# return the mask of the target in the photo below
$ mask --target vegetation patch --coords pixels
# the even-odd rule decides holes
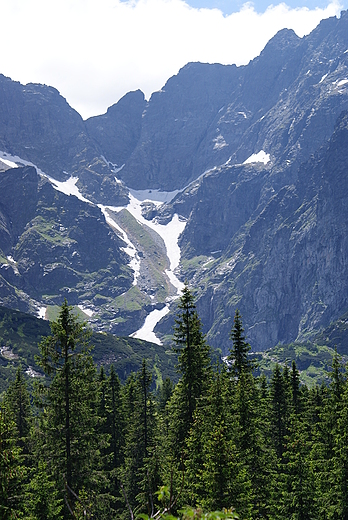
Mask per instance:
[[[256,355],[259,365],[258,372],[265,374],[267,378],[270,378],[277,364],[290,367],[294,360],[300,374],[300,381],[310,387],[323,383],[327,383],[329,378],[328,374],[331,368],[332,360],[334,353],[334,349],[323,345],[312,344],[308,342],[306,343],[293,343],[285,345],[280,344],[262,353]]]

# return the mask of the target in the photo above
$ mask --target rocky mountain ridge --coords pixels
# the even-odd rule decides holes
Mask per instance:
[[[348,115],[344,112],[339,119],[331,140],[317,155],[301,166],[296,184],[285,186],[273,195],[260,213],[255,214],[237,231],[221,256],[194,272],[192,284],[201,288],[198,305],[202,315],[209,317],[208,325],[208,338],[218,347],[217,339],[221,333],[227,336],[232,324],[233,312],[237,305],[244,317],[249,339],[256,350],[262,350],[279,342],[289,342],[290,338],[304,340],[322,327],[327,326],[347,310],[347,257],[348,251],[346,242],[347,224],[346,210],[347,202],[347,189],[346,182],[348,138]]]
[[[324,19],[311,34],[301,39],[289,30],[281,30],[257,57],[244,67],[189,63],[147,102],[140,91],[129,93],[104,114],[84,121],[53,88],[40,85],[23,86],[0,75],[0,153],[21,166],[30,163],[60,182],[73,177],[80,194],[91,203],[55,191],[49,182],[27,168],[9,169],[0,174],[5,196],[1,206],[0,248],[2,252],[0,297],[3,303],[25,310],[57,301],[66,294],[72,303],[91,306],[95,313],[95,326],[126,335],[136,331],[150,311],[176,307],[172,300],[175,293],[167,271],[171,264],[168,246],[153,234],[179,217],[183,230],[179,242],[181,253],[180,277],[189,281],[196,290],[198,309],[211,345],[226,350],[235,307],[240,308],[249,340],[255,350],[264,350],[279,342],[289,342],[310,336],[347,311],[346,288],[346,228],[345,203],[346,139],[348,99],[348,12],[342,12],[340,18]],[[169,312],[156,327],[156,334],[166,342],[170,336],[174,312]],[[148,192],[131,191],[149,222],[149,228],[132,206],[129,188]],[[76,242],[78,256],[70,258],[68,252]],[[69,216],[62,225],[59,207]]]

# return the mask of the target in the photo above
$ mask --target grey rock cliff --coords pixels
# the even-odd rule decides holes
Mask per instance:
[[[31,310],[36,301],[59,305],[65,296],[71,304],[88,301],[91,306],[99,304],[98,298],[114,298],[129,288],[133,278],[127,264],[128,258],[119,248],[125,244],[108,226],[99,208],[83,202],[73,196],[69,197],[55,190],[46,179],[41,180],[33,166],[8,170],[0,174],[0,187],[1,195],[0,213],[1,217],[0,232],[2,255],[0,267],[0,296],[3,303],[25,310]]]
[[[81,191],[95,201],[104,201],[115,204],[123,204],[127,199],[126,192],[116,183],[112,172],[105,161],[101,157],[101,152],[96,144],[88,135],[82,118],[76,111],[72,109],[56,89],[42,85],[35,84],[21,85],[0,74],[0,150],[19,157],[34,164],[47,174],[59,180],[66,180],[71,176],[78,177]]]

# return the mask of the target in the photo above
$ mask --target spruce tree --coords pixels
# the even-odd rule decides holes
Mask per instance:
[[[200,400],[196,408],[194,420],[187,442],[188,455],[185,466],[185,502],[192,505],[199,504],[204,508],[213,510],[227,508],[233,506],[237,508],[244,504],[245,498],[249,492],[249,483],[245,481],[244,465],[233,440],[233,432],[236,425],[230,421],[226,388],[227,380],[227,375],[224,369],[213,373],[212,381],[205,396]]]
[[[276,509],[280,518],[292,518],[300,520],[309,520],[318,518],[315,501],[315,481],[309,456],[311,448],[310,432],[308,426],[302,419],[299,414],[293,413],[290,418],[288,429],[288,433],[284,440],[284,444],[283,459],[280,465],[280,471],[278,476],[277,489]]]
[[[28,439],[32,418],[32,411],[30,402],[30,398],[23,372],[21,367],[18,367],[14,381],[9,386],[4,399],[11,413],[16,425],[18,437],[18,443],[27,455],[29,450],[28,443]]]
[[[248,354],[251,348],[249,343],[245,340],[244,331],[242,324],[242,319],[238,309],[235,312],[234,320],[234,324],[231,331],[230,338],[233,343],[230,353],[227,359],[231,364],[230,370],[238,379],[242,372],[251,372],[256,365],[249,359]]]
[[[301,401],[300,380],[300,376],[298,371],[296,365],[295,361],[293,359],[292,366],[290,376],[291,398],[292,410],[294,414],[299,414],[301,410]]]
[[[332,361],[332,369],[330,373],[331,381],[329,387],[324,394],[323,405],[320,414],[320,421],[317,426],[315,441],[312,452],[312,462],[316,476],[316,500],[318,504],[319,515],[325,518],[348,519],[348,504],[347,481],[348,470],[347,441],[347,405],[348,401],[347,392],[347,383],[341,358],[336,352]]]
[[[106,430],[110,435],[110,452],[112,456],[112,465],[111,463],[112,470],[116,470],[121,464],[123,460],[124,433],[125,423],[125,419],[123,414],[121,390],[121,384],[118,375],[117,375],[113,365],[110,367],[110,374],[107,380],[106,389],[107,412],[106,415]]]
[[[178,306],[178,313],[175,321],[174,334],[174,341],[175,345],[173,349],[178,355],[178,359],[177,370],[181,377],[174,393],[179,393],[181,405],[176,419],[178,424],[177,439],[177,444],[181,448],[190,428],[198,399],[201,397],[208,386],[211,372],[210,347],[206,344],[204,335],[202,331],[202,325],[197,313],[193,296],[186,283],[185,285]]]
[[[271,433],[276,453],[279,460],[282,458],[284,447],[285,437],[288,432],[288,426],[290,413],[289,406],[289,383],[287,374],[283,375],[279,365],[277,363],[272,376],[270,390],[271,408],[271,412],[270,416],[271,420]]]
[[[127,421],[125,436],[124,462],[120,476],[120,485],[131,509],[138,512],[151,514],[155,492],[159,485],[156,460],[156,452],[154,443],[156,423],[156,414],[154,397],[150,389],[152,377],[144,358],[141,368],[137,374],[129,377],[124,388],[124,411]]]
[[[17,442],[17,436],[16,425],[13,419],[13,415],[6,404],[0,401],[0,518],[3,520],[12,520],[20,517],[23,506],[23,494],[24,490],[23,486],[25,475],[25,468],[23,464],[23,459],[20,448]]]
[[[96,370],[88,346],[89,331],[64,300],[57,321],[51,323],[51,335],[45,338],[39,345],[41,355],[37,360],[51,380],[50,386],[41,387],[43,414],[41,418],[41,427],[44,437],[42,451],[48,463],[48,470],[52,475],[60,490],[65,490],[64,497],[66,508],[63,515],[68,518],[79,500],[75,498],[83,488],[90,493],[90,499],[94,495],[97,484],[99,449],[96,429],[97,425],[96,405],[97,391]]]

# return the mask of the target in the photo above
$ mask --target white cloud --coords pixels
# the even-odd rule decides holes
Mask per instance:
[[[153,91],[160,89],[169,77],[177,73],[180,67],[191,61],[245,64],[259,54],[269,39],[281,28],[292,28],[300,36],[307,34],[324,18],[340,14],[341,5],[335,0],[324,9],[290,8],[283,4],[271,6],[263,13],[257,13],[251,4],[245,4],[240,11],[225,17],[218,9],[193,9],[182,0],[143,0],[123,2],[116,0],[62,0],[55,2],[44,0],[1,0],[0,9],[2,50],[0,57],[0,72],[23,83],[32,82],[44,83],[56,87],[72,106],[85,117],[105,112],[108,106],[114,103],[127,92],[139,88],[149,97]]]

